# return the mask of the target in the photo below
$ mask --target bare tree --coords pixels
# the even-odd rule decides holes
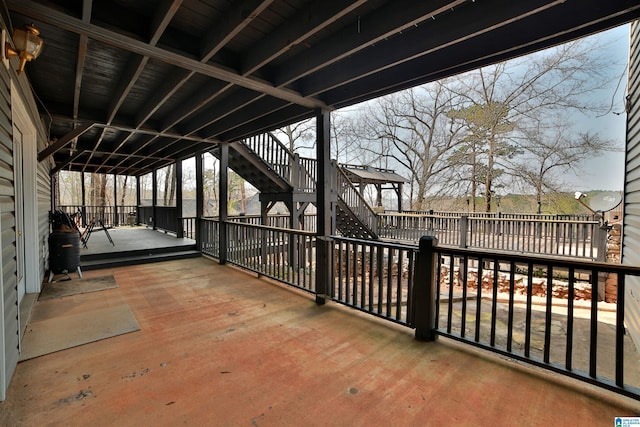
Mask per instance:
[[[288,147],[291,152],[298,152],[308,150],[313,150],[315,146],[315,119],[308,119],[303,121],[286,126],[280,129],[281,136],[285,139]]]
[[[562,175],[569,171],[579,172],[579,166],[583,160],[606,151],[616,151],[617,149],[613,141],[603,139],[600,135],[588,132],[578,133],[572,132],[568,123],[564,122],[549,123],[543,127],[541,123],[536,127],[526,132],[526,140],[521,143],[524,152],[519,161],[511,166],[510,172],[521,184],[521,188],[526,192],[534,191],[538,214],[542,212],[543,195],[558,192],[562,186]]]
[[[173,206],[175,199],[176,175],[176,171],[175,164],[172,164],[163,169],[164,175],[164,185],[163,198],[164,206]]]
[[[526,140],[531,128],[554,117],[565,117],[568,111],[596,112],[605,110],[606,106],[594,104],[585,95],[606,86],[610,81],[606,76],[611,64],[597,54],[598,50],[592,41],[580,40],[529,56],[484,68],[456,78],[457,84],[451,87],[464,101],[463,107],[452,113],[452,117],[464,124],[467,141],[473,141],[470,146],[474,151],[475,160],[482,162],[480,170],[484,187],[485,209],[490,212],[496,181],[514,162],[514,158],[520,157],[523,162],[528,158],[522,155],[527,146],[520,141]],[[478,177],[477,172],[470,178],[474,184]],[[511,167],[511,171],[519,169]]]
[[[370,103],[360,116],[360,133],[362,141],[362,149],[372,155],[374,163],[385,163],[383,167],[401,168],[400,172],[410,174],[410,202],[413,209],[426,209],[426,200],[429,195],[436,195],[450,190],[456,185],[451,181],[444,179],[447,171],[453,164],[448,161],[454,150],[462,141],[458,136],[460,126],[452,122],[446,114],[456,107],[456,95],[447,88],[446,80],[426,86],[415,88],[378,99]]]

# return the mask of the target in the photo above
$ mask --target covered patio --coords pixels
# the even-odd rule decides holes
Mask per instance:
[[[0,424],[255,424],[370,425],[384,420],[397,425],[586,423],[609,425],[616,416],[640,414],[638,384],[627,366],[630,334],[638,335],[638,301],[624,280],[640,276],[636,247],[627,247],[623,267],[438,246],[435,240],[426,249],[377,241],[377,217],[347,182],[339,184],[353,203],[347,204],[333,188],[331,110],[542,49],[633,21],[640,16],[637,1],[444,1],[426,2],[377,0],[341,1],[112,1],[8,0],[0,14],[3,33],[15,45],[13,30],[36,24],[47,43],[42,55],[18,74],[16,58],[0,69],[4,120],[0,121],[2,189],[2,310],[0,387]],[[48,212],[57,208],[55,179],[59,170],[139,178],[151,174],[156,187],[158,170],[174,165],[179,183],[183,160],[195,158],[196,212],[192,228],[198,252],[218,259],[200,258],[89,271],[86,276],[114,274],[118,288],[35,303],[29,322],[45,321],[48,313],[88,313],[105,306],[127,304],[141,330],[23,361],[20,304],[40,293],[47,266]],[[218,218],[205,218],[203,206],[203,155],[219,158],[218,200],[228,201],[228,170],[233,169],[260,190],[263,220],[275,202],[286,202],[290,216],[287,230],[229,219],[227,203],[220,203]],[[284,149],[268,132],[307,118],[316,118],[316,158],[306,160]],[[601,277],[614,282],[617,308],[612,345],[604,345],[597,295]],[[144,213],[138,199],[135,211],[155,228],[185,233],[181,206],[159,206],[156,199]],[[589,290],[588,346],[574,346],[574,294],[579,285]],[[553,276],[560,271],[566,278],[567,329],[557,333]],[[304,231],[295,225],[310,203],[317,208],[315,231]],[[531,330],[534,298],[541,298],[547,314],[540,330]],[[502,326],[497,312],[499,284],[509,290],[507,320]],[[448,276],[447,316],[437,314],[444,282],[434,280]],[[454,274],[458,274],[463,307],[453,309]],[[526,278],[524,311],[514,299],[516,286],[522,288]],[[547,294],[532,295],[535,274],[547,278],[535,286]],[[624,235],[639,233],[632,214]],[[512,338],[520,324],[525,325],[522,343]],[[631,123],[640,105],[629,100]],[[479,331],[491,322],[488,341]],[[491,290],[483,290],[484,276],[491,280]],[[247,269],[262,279],[225,264]],[[489,298],[491,314],[482,310]],[[477,345],[495,353],[475,351]],[[301,289],[286,288],[270,279]]]
[[[0,404],[0,425],[80,424],[85,425],[379,425],[576,425],[613,425],[615,416],[638,415],[640,403],[567,378],[555,376],[445,339],[428,343],[416,341],[411,330],[333,303],[320,306],[307,294],[203,258],[91,271],[86,277],[114,274],[119,286],[115,289],[37,302],[30,321],[42,321],[45,313],[60,310],[76,313],[111,305],[128,304],[141,327],[138,331],[25,361],[18,365],[5,401]]]

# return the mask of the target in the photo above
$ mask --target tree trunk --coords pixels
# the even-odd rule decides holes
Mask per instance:
[[[245,188],[244,181],[242,178],[240,184],[241,199],[242,213],[246,214],[247,212],[246,193]]]
[[[121,191],[121,201],[120,205],[123,206],[125,205],[126,196],[127,192],[127,186],[128,176],[126,175],[124,175],[124,179]]]
[[[495,142],[493,136],[489,140],[489,146],[488,155],[487,170],[485,180],[485,212],[491,212],[492,185],[493,172],[494,164],[494,148]]]

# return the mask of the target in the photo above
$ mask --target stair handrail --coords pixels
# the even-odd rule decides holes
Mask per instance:
[[[294,191],[306,193],[315,193],[317,184],[317,160],[313,158],[301,157],[296,153],[294,156],[294,164],[293,183]]]
[[[316,191],[317,183],[317,168],[318,164],[316,159],[302,157],[291,151],[276,137],[271,132],[268,132],[241,140],[242,144],[259,157],[278,175],[293,187],[294,191],[312,193]],[[336,181],[337,195],[352,211],[362,224],[375,234],[377,234],[378,219],[377,215],[355,187],[341,167],[336,167]]]
[[[338,197],[353,211],[357,218],[375,234],[377,234],[378,217],[369,204],[353,184],[344,171],[341,166],[336,168],[337,172],[336,189]]]
[[[291,184],[292,165],[294,164],[294,155],[281,141],[270,132],[266,132],[239,141],[242,143],[265,162],[274,172],[288,183]]]

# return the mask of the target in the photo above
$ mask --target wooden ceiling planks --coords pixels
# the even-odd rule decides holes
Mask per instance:
[[[72,157],[67,147],[54,155],[54,160],[72,169],[141,174],[170,160],[186,157],[219,141],[232,141],[312,116],[315,108],[336,108],[522,54],[626,22],[640,16],[640,5],[634,0],[614,0],[604,3],[597,0],[532,0],[524,3],[507,0],[437,0],[426,2],[403,0],[98,0],[6,0],[14,25],[35,22],[46,41],[42,56],[28,65],[27,73],[38,96],[52,116],[51,137],[61,137],[80,124],[93,120],[107,129],[92,129],[82,134]],[[81,35],[86,37],[86,51],[83,59]]]

